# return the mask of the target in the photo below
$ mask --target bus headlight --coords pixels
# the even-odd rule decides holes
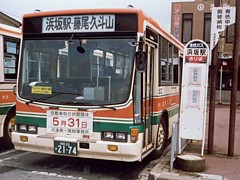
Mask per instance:
[[[110,140],[114,138],[114,133],[112,132],[103,132],[103,137],[102,138],[107,140],[108,138]]]
[[[21,131],[27,131],[27,125],[19,125],[19,126],[18,130]]]
[[[37,126],[33,125],[18,124],[17,125],[17,131],[23,133],[37,134]]]
[[[107,131],[103,131],[102,134],[102,140],[107,141],[112,141],[123,142],[127,142],[127,133],[123,132],[115,132]]]
[[[37,127],[33,125],[29,125],[28,127],[28,131],[34,133],[38,132],[37,131]]]
[[[126,133],[121,132],[117,132],[116,135],[116,139],[119,140],[126,140]]]

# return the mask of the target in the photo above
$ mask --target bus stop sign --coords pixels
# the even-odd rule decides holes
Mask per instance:
[[[204,41],[196,39],[191,41],[187,43],[184,49],[184,55],[182,83],[181,88],[182,88],[181,95],[180,118],[180,137],[184,139],[189,139],[200,140],[204,139],[205,130],[206,114],[207,93],[208,75],[209,54],[209,50],[208,46]]]

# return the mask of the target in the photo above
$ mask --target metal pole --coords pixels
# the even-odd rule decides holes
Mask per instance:
[[[223,74],[222,76],[223,72],[223,66],[221,65],[220,75],[220,79],[219,92],[219,104],[222,104],[222,78]]]
[[[213,148],[214,134],[214,130],[215,112],[215,108],[216,90],[217,72],[217,58],[218,60],[217,44],[213,50],[212,57],[212,59],[210,69],[210,96],[209,113],[209,120],[208,137],[208,154],[213,154]],[[220,5],[220,0],[215,0],[215,7],[219,7]]]
[[[240,1],[238,0],[236,0],[236,14],[235,33],[234,41],[233,54],[233,66],[232,81],[231,96],[230,115],[229,132],[228,151],[228,155],[232,157],[233,155],[234,157],[234,148],[235,130],[236,111],[237,93],[238,78],[239,56],[239,51],[240,31],[239,33],[240,29]]]

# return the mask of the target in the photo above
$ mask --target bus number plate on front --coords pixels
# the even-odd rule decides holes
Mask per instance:
[[[71,155],[77,155],[77,143],[67,142],[58,141],[54,141],[54,153],[60,154]]]

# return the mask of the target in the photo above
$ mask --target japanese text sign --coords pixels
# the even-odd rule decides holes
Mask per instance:
[[[184,53],[186,62],[191,63],[206,63],[207,59],[208,53],[207,47],[204,42],[198,41],[191,41],[191,42],[187,44],[184,50]]]
[[[81,32],[111,32],[115,31],[115,15],[77,15],[73,16],[62,16],[44,17],[42,21],[42,33],[60,33]]]
[[[237,8],[233,7],[226,6],[224,7],[213,7],[212,10],[211,30],[211,36],[210,49],[212,50],[218,42],[219,38],[219,36],[220,32],[224,31],[226,27],[227,26],[231,25],[235,23],[236,9]]]
[[[84,135],[91,135],[93,131],[93,113],[91,112],[86,112],[70,111],[52,110],[48,110],[47,113],[47,131],[50,133],[63,133]]]

